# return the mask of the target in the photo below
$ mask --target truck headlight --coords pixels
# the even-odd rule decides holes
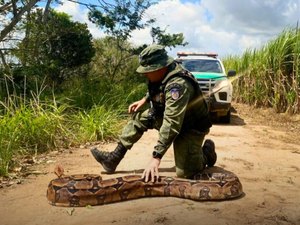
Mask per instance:
[[[231,82],[229,80],[225,79],[223,80],[217,80],[213,89],[212,88],[213,93],[219,92],[221,90],[227,88],[231,89]]]

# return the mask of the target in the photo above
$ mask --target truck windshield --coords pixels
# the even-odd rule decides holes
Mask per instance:
[[[188,59],[190,60],[184,59],[186,60],[182,60],[181,62],[184,68],[185,68],[191,72],[209,72],[218,73],[222,73],[222,69],[220,64],[217,60],[213,60],[195,59]]]

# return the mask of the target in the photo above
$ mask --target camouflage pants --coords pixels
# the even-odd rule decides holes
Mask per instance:
[[[186,178],[190,178],[197,173],[201,172],[205,167],[206,163],[206,159],[203,154],[202,150],[202,146],[205,135],[209,132],[202,132],[195,130],[186,130],[179,133],[175,139],[173,143],[175,160],[176,173],[178,177]],[[142,137],[143,133],[152,128],[159,130],[162,124],[163,117],[156,117],[154,123],[150,125],[148,119],[148,110],[144,110],[146,111],[136,113],[133,117],[127,124],[124,128],[119,138],[120,142],[128,149],[129,149]]]

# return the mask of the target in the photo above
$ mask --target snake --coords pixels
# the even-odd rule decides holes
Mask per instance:
[[[145,182],[140,175],[127,175],[114,178],[102,179],[101,175],[95,174],[86,174],[62,175],[50,181],[48,187],[46,196],[49,203],[54,206],[79,207],[101,205],[135,199],[149,197],[175,197],[199,201],[227,200],[240,197],[243,193],[242,185],[238,177],[232,172],[220,172],[202,173],[195,176],[194,179],[186,179],[169,176],[161,176],[153,182]]]

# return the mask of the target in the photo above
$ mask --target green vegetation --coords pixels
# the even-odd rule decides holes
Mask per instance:
[[[23,98],[18,98],[14,96],[10,96],[6,102],[0,102],[2,111],[0,118],[0,160],[0,175],[6,174],[11,161],[14,154],[19,153],[23,153],[30,152],[28,153],[43,152],[55,148],[57,145],[60,137],[66,136],[67,130],[63,125],[65,118],[64,114],[65,108],[64,106],[58,106],[54,100],[52,103],[41,102],[39,98],[35,96],[28,101]]]
[[[145,85],[137,84],[137,88],[132,90],[124,90],[122,86],[126,87],[126,85],[111,85],[108,92],[108,87],[101,89],[94,88],[88,93],[83,94],[87,99],[88,104],[79,102],[84,105],[88,105],[93,101],[98,103],[89,108],[83,108],[75,107],[73,99],[62,99],[58,100],[54,97],[46,99],[41,99],[42,93],[32,93],[32,96],[27,96],[17,97],[11,94],[5,101],[0,101],[0,175],[5,175],[12,164],[14,156],[22,154],[35,154],[44,152],[58,148],[64,148],[82,143],[112,139],[116,137],[127,118],[127,102],[133,100],[130,98],[140,98],[145,90]],[[88,95],[92,96],[93,93],[102,98],[88,99]]]
[[[98,5],[85,4],[89,12],[89,19],[107,34],[105,38],[94,40],[87,28],[86,24],[72,21],[69,15],[52,11],[51,6],[56,1],[48,1],[44,9],[35,7],[37,0],[21,1],[14,1],[4,0],[0,13],[2,23],[0,39],[1,45],[8,47],[0,49],[0,176],[7,174],[19,155],[34,154],[50,151],[56,148],[62,148],[77,145],[81,143],[106,140],[116,138],[127,118],[127,105],[143,97],[146,90],[145,78],[135,72],[138,65],[138,55],[145,46],[133,46],[127,41],[132,31],[151,25],[156,20],[142,21],[145,10],[153,4],[152,0],[132,1],[125,0],[108,2],[100,1]],[[158,32],[154,38],[159,41],[163,40],[166,46],[172,46],[181,45],[184,40],[183,34],[167,34],[156,27]],[[24,36],[21,40],[14,38],[14,34],[23,32]]]
[[[287,29],[280,34],[277,38],[267,43],[260,49],[246,50],[242,56],[229,56],[224,59],[224,63],[226,68],[234,69],[238,72],[239,76],[234,82],[234,94],[235,100],[260,107],[273,107],[278,112],[300,113],[300,30],[298,27],[295,29]]]
[[[0,71],[0,94],[1,98],[0,105],[0,175],[6,175],[13,166],[16,157],[20,155],[35,154],[50,151],[56,148],[63,148],[87,142],[102,141],[115,138],[118,134],[127,118],[127,110],[128,104],[140,98],[145,94],[146,86],[143,77],[137,75],[135,71],[138,64],[137,56],[130,54],[131,47],[128,43],[119,41],[111,37],[94,40],[93,45],[96,53],[94,59],[84,68],[88,73],[66,79],[61,83],[50,83],[46,73],[43,81],[38,73],[28,73],[27,67],[20,65],[9,70],[2,67]],[[20,79],[18,75],[23,73],[27,75]],[[39,69],[39,64],[34,66]]]
[[[22,29],[26,35],[22,41],[18,44],[18,48],[13,51],[14,56],[17,58],[20,65],[17,67],[13,67],[12,71],[14,78],[14,82],[19,85],[23,83],[26,76],[26,87],[35,86],[36,81],[51,83],[58,88],[63,82],[71,77],[78,76],[83,76],[87,73],[87,69],[83,66],[90,63],[95,53],[92,40],[92,36],[89,31],[86,24],[71,21],[71,17],[64,13],[59,13],[52,10],[48,12],[49,18],[45,24],[43,20],[43,13],[40,9],[31,14],[26,23],[22,28]]]

